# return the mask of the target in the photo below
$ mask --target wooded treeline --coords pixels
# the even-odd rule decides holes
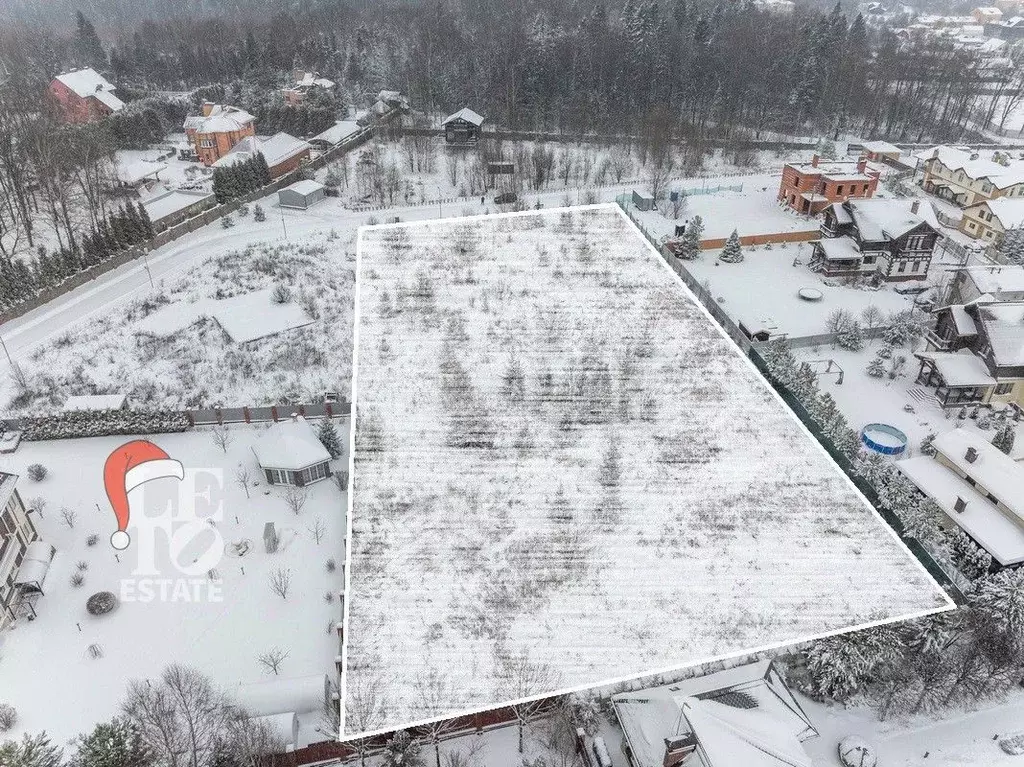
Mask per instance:
[[[117,83],[175,90],[240,79],[270,86],[281,82],[281,73],[300,63],[340,82],[348,93],[366,95],[385,87],[407,91],[417,108],[443,113],[468,104],[496,123],[512,128],[612,131],[637,131],[652,110],[666,109],[688,136],[732,136],[738,129],[835,132],[849,130],[907,140],[956,138],[962,134],[972,110],[988,106],[976,95],[985,74],[974,54],[937,39],[905,44],[890,33],[867,28],[861,17],[849,18],[836,6],[830,13],[801,5],[792,16],[768,13],[749,2],[727,3],[716,0],[582,0],[568,4],[559,0],[444,0],[389,5],[340,2],[256,17],[247,14],[148,21],[108,38],[109,70]],[[32,31],[44,60],[62,52],[76,54],[76,48],[38,39],[53,33]]]

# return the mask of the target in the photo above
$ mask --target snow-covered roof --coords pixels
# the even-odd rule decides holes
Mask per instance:
[[[261,467],[296,471],[331,460],[330,454],[317,437],[309,423],[299,415],[295,418],[275,423],[263,434],[253,448]]]
[[[116,175],[119,181],[126,184],[136,184],[151,176],[156,177],[159,172],[167,169],[167,163],[140,159],[124,162],[117,160],[116,165]]]
[[[1024,198],[1017,198],[1013,199],[1003,197],[990,200],[982,204],[987,205],[992,214],[997,217],[1004,228],[1011,228],[1024,225]]]
[[[272,716],[284,713],[295,713],[299,714],[311,711],[318,711],[323,708],[326,691],[329,687],[327,678],[323,675],[314,675],[299,677],[275,677],[274,679],[251,683],[241,683],[235,689],[235,697],[246,712],[253,716]]]
[[[948,308],[959,336],[977,336],[977,326],[973,318],[967,311],[964,305],[956,304],[944,308]]]
[[[321,133],[314,137],[311,141],[321,141],[332,145],[339,143],[360,130],[359,124],[354,120],[339,121]]]
[[[55,553],[55,546],[37,539],[28,545],[24,554],[23,559],[14,582],[17,585],[33,585],[41,587],[46,578]]]
[[[846,208],[840,203],[833,203],[829,207],[839,224],[850,224],[853,220]]]
[[[81,97],[98,96],[102,92],[110,93],[115,90],[114,86],[92,68],[86,68],[59,75],[55,79]],[[120,109],[123,104],[115,96],[114,101],[119,105],[111,109]]]
[[[280,191],[290,190],[304,196],[324,189],[323,185],[313,180],[306,179],[294,183]]]
[[[993,495],[1015,515],[1017,521],[1024,526],[1024,494],[1020,493],[1024,485],[1024,468],[981,436],[963,428],[942,433],[933,440],[933,447],[966,475],[974,479],[977,485]],[[966,454],[969,448],[973,448],[978,454],[973,462],[967,461]]]
[[[213,105],[208,115],[195,115],[186,117],[184,124],[185,130],[193,130],[199,133],[217,133],[236,132],[242,130],[255,120],[254,116],[242,109],[229,105]]]
[[[978,304],[978,320],[984,327],[988,341],[991,346],[993,359],[997,365],[1013,367],[1024,366],[1024,303],[1004,302],[1002,303]]]
[[[335,82],[329,79],[321,77],[315,72],[306,71],[302,73],[301,77],[297,78],[295,83],[296,87],[302,87],[306,88],[315,86],[329,89],[335,87]]]
[[[469,108],[464,108],[447,117],[443,122],[444,125],[455,120],[460,119],[480,127],[484,121],[483,117]]]
[[[874,141],[866,141],[862,143],[863,148],[873,153],[894,154],[899,154],[902,150],[897,146],[888,142],[880,140]]]
[[[1024,528],[1004,514],[972,486],[942,464],[930,457],[918,456],[897,462],[897,467],[926,495],[935,501],[948,517],[984,548],[1002,565],[1007,566],[1024,562]],[[957,512],[955,506],[958,497],[967,504],[962,512]]]
[[[997,297],[1003,294],[1008,294],[1024,293],[1024,266],[1010,265],[1002,266],[984,266],[966,267],[961,271],[969,276],[979,293],[991,295]]]
[[[971,159],[975,155],[970,150],[942,145],[926,149],[915,154],[914,158],[924,161],[935,159],[952,172],[962,171],[967,178],[974,180],[986,179],[996,187],[1002,189],[1024,182],[1024,162],[1018,162],[1005,166],[992,160],[979,158]]]
[[[208,198],[212,198],[213,194],[209,192],[182,190],[170,190],[148,198],[142,203],[150,220],[155,223],[181,210]]]
[[[127,401],[126,396],[122,394],[109,394],[105,395],[80,395],[68,396],[63,407],[64,412],[94,410],[114,410],[123,408]]]
[[[756,707],[750,709],[731,706],[715,700],[706,700],[690,697],[682,701],[681,710],[696,737],[708,767],[732,767],[736,765],[747,767],[815,767],[793,731],[780,717]]]
[[[914,354],[920,359],[926,359],[931,361],[947,385],[955,387],[974,386],[987,386],[994,385],[996,381],[990,374],[983,360],[966,348],[955,352],[918,352]]]
[[[830,238],[822,238],[819,243],[827,259],[833,261],[856,261],[861,259],[863,255],[857,247],[856,242],[851,238],[847,236]]]
[[[787,166],[792,168],[802,175],[820,175],[836,181],[870,181],[878,175],[878,169],[869,163],[865,163],[862,167],[860,161],[834,160],[819,158],[816,165],[813,161],[787,163]],[[866,172],[871,170],[871,176]]]
[[[704,748],[706,756],[718,758],[709,765],[787,765],[785,761],[756,761],[773,753],[806,757],[798,742],[817,734],[769,659],[653,688],[617,694],[612,697],[613,705],[639,767],[661,767],[665,753],[665,738],[692,733]],[[733,717],[728,702],[734,693],[740,693],[753,707],[749,716]],[[736,753],[746,757],[756,755],[753,761],[739,759],[722,761],[733,737],[748,745],[735,745]],[[698,711],[691,720],[686,708],[693,700]],[[782,745],[763,732],[767,726],[782,741]],[[807,761],[796,761],[795,765],[804,765]]]
[[[258,153],[262,153],[268,165],[273,167],[282,163],[311,148],[309,143],[284,132],[280,132],[267,139],[252,136],[247,136],[240,141],[226,154],[214,163],[213,167],[227,167],[250,159]]]
[[[850,200],[847,204],[862,239],[870,241],[883,241],[898,238],[921,224],[926,223],[937,231],[939,226],[935,212],[928,200],[874,198]],[[915,213],[913,209],[916,203],[917,209]]]

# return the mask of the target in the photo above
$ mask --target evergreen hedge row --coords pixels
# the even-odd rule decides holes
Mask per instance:
[[[20,422],[11,423],[8,427],[21,428],[23,440],[32,441],[66,439],[119,435],[136,435],[185,432],[192,426],[186,413],[175,411],[97,410],[93,411],[76,411],[46,416],[20,418]]]

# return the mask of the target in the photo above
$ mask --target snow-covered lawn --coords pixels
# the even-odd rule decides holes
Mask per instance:
[[[910,718],[896,718],[880,723],[874,709],[856,706],[847,709],[832,705],[822,705],[797,694],[801,704],[821,736],[807,741],[803,744],[817,767],[842,767],[835,750],[840,739],[851,734],[860,735],[876,748],[879,766],[889,767],[1019,767],[1024,757],[1007,755],[999,746],[999,739],[1021,732],[1024,719],[1024,692],[1015,689],[1004,700],[987,702],[975,710],[954,709]]]
[[[875,290],[845,286],[838,280],[827,280],[808,268],[812,246],[808,243],[744,248],[745,261],[737,264],[719,263],[719,250],[704,251],[697,260],[685,262],[684,266],[704,287],[710,286],[710,292],[727,315],[749,327],[756,325],[777,328],[773,333],[796,337],[827,333],[826,319],[835,309],[847,309],[857,318],[866,307],[873,305],[887,315],[913,307],[913,298],[896,293],[890,286]],[[820,301],[807,301],[798,296],[800,288],[815,288],[824,295]]]
[[[134,405],[148,407],[242,406],[312,400],[324,391],[348,391],[351,365],[354,255],[345,255],[351,228],[342,235],[330,230],[311,233],[294,243],[256,243],[202,261],[146,295],[64,329],[21,360],[27,386],[21,388],[11,376],[0,380],[0,397],[16,412],[50,410],[73,394],[124,393]],[[276,289],[285,290],[286,302],[275,303],[271,293]]]
[[[699,661],[705,658],[943,608],[950,603],[687,292],[616,207],[599,207],[362,230],[360,252],[355,400],[359,417],[347,630],[346,711],[348,732],[380,729],[547,692]]]
[[[900,375],[894,379],[887,377],[875,378],[868,375],[866,370],[882,341],[867,342],[861,351],[851,352],[825,344],[818,347],[794,349],[797,360],[812,363],[815,370],[819,371],[818,385],[820,390],[831,394],[840,410],[846,417],[851,427],[859,431],[866,424],[880,422],[895,426],[907,435],[909,442],[906,457],[916,454],[922,440],[930,433],[941,433],[959,426],[977,432],[990,442],[994,431],[978,429],[976,420],[968,418],[958,421],[958,408],[943,410],[934,398],[934,389],[914,383],[921,364],[908,348],[898,349],[893,353],[907,358]],[[838,372],[824,373],[830,359],[843,370],[843,383],[838,384]],[[1016,444],[1024,441],[1024,423],[1017,427]],[[887,370],[891,360],[885,360]]]
[[[0,701],[14,705],[20,718],[11,736],[44,730],[61,743],[116,713],[129,679],[153,679],[171,662],[195,667],[226,689],[271,678],[256,657],[276,647],[289,653],[280,668],[280,678],[328,674],[332,680],[340,642],[333,628],[340,616],[346,497],[332,478],[309,487],[306,501],[298,516],[291,510],[281,489],[268,487],[250,449],[266,425],[231,426],[227,453],[215,445],[210,429],[148,438],[185,465],[187,485],[191,470],[222,470],[222,487],[200,472],[196,488],[211,487],[209,507],[196,506],[198,516],[209,517],[221,498],[223,516],[215,525],[226,551],[211,573],[186,574],[172,563],[167,537],[159,530],[161,501],[177,495],[177,479],[155,480],[132,492],[132,546],[118,556],[108,541],[117,524],[102,484],[104,460],[129,438],[100,438],[22,443],[17,452],[5,458],[3,469],[20,475],[18,488],[25,499],[44,498],[43,515],[33,515],[41,538],[58,549],[33,621],[23,620],[0,637]],[[151,548],[158,573],[153,579],[191,580],[192,601],[173,588],[151,583],[155,595],[168,588],[168,601],[123,601],[114,612],[95,618],[84,610],[89,595],[102,591],[141,596],[143,575],[133,574]],[[182,550],[176,561],[187,568],[209,547],[218,550],[213,530]],[[274,522],[281,539],[280,551],[269,555],[264,548],[263,533],[265,523]],[[279,567],[291,575],[286,599],[271,591],[270,577]],[[27,465],[42,463],[50,472],[41,483],[26,477]],[[240,465],[249,470],[249,498],[235,477]],[[230,546],[248,540],[249,552],[238,557]],[[324,529],[318,545],[311,530],[319,518]],[[76,588],[69,582],[75,572],[84,574],[84,584]],[[90,658],[88,647],[99,646],[103,657]],[[342,438],[347,434],[344,421],[334,421]],[[220,598],[209,602],[209,586],[215,587]],[[63,520],[65,509],[73,515],[73,527]],[[332,573],[325,565],[332,557],[338,565]],[[190,540],[176,525],[180,543]],[[152,548],[145,544],[150,532],[156,539]]]
[[[657,238],[674,234],[675,225],[698,215],[703,219],[705,239],[725,238],[735,229],[743,236],[790,232],[817,231],[820,225],[819,220],[800,215],[779,203],[777,197],[783,163],[779,162],[779,172],[767,174],[709,179],[704,182],[705,189],[709,187],[742,185],[742,191],[722,191],[709,194],[692,194],[687,198],[685,207],[677,220],[673,217],[670,202],[660,202],[661,210],[634,213],[641,225]],[[691,184],[680,182],[684,188],[691,188]]]

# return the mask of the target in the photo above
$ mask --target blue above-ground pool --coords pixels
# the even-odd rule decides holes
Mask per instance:
[[[880,423],[870,423],[863,427],[860,433],[862,442],[870,449],[885,455],[899,455],[905,451],[908,440],[906,434],[897,428],[888,424]]]

